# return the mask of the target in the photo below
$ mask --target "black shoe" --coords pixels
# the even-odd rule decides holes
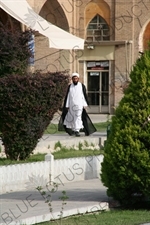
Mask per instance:
[[[70,136],[74,136],[75,134],[75,132],[73,130],[70,134]]]
[[[80,133],[77,131],[76,130],[75,135],[76,137],[80,137]]]

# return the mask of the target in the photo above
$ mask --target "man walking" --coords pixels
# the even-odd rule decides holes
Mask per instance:
[[[77,73],[73,73],[72,76],[72,85],[71,83],[68,87],[67,93],[65,98],[64,103],[63,111],[61,119],[63,123],[63,125],[66,131],[69,135],[74,135],[78,137],[80,136],[79,130],[80,131],[82,128],[85,133],[85,135],[88,135],[96,131],[96,130],[90,119],[87,114],[85,109],[88,105],[88,101],[86,92],[86,88],[85,85],[79,82],[79,74]]]

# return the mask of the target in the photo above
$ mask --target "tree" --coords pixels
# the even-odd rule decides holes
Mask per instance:
[[[146,196],[150,196],[150,123],[149,119],[150,111],[150,52],[148,49],[136,62],[130,74],[131,81],[124,93],[124,96],[120,102],[116,110],[115,115],[112,119],[111,130],[109,137],[104,148],[104,160],[102,164],[101,177],[103,183],[108,189],[108,195],[120,201],[121,204],[128,206],[132,204],[137,202],[142,199]]]
[[[30,30],[23,32],[17,30],[12,32],[8,27],[7,25],[5,26],[0,22],[0,70],[0,77],[4,77],[4,76],[12,74],[19,74],[21,75],[25,73],[28,66],[28,63],[29,57],[33,57],[30,50],[29,44],[28,44],[31,39],[33,32]]]

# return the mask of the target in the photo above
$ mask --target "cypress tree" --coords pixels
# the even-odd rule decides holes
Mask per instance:
[[[124,96],[120,102],[112,119],[111,128],[110,134],[106,142],[104,149],[104,160],[102,164],[101,177],[103,183],[108,189],[107,191],[108,195],[113,197],[114,199],[119,200],[122,205],[130,206],[140,201],[144,198],[150,196],[150,51],[148,50],[139,58],[138,58],[130,74],[130,81],[129,85],[124,92]]]

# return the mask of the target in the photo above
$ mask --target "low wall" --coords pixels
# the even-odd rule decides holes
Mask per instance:
[[[91,179],[98,178],[100,173],[101,167],[101,163],[103,160],[103,155],[93,156],[74,158],[55,160],[51,154],[47,154],[45,157],[45,161],[32,163],[21,164],[2,166],[0,166],[0,179],[1,183],[0,188],[0,193],[4,193],[14,191],[19,191],[21,190],[35,188],[39,186],[45,187],[46,183],[54,182],[58,184],[62,184],[70,182],[75,182],[75,181]]]
[[[101,167],[101,163],[103,160],[103,156],[101,155],[97,156],[93,156],[87,157],[74,158],[57,160],[54,161],[55,166],[53,167],[55,168],[54,175],[55,176],[51,178],[57,183],[64,183],[82,180],[86,180],[91,179],[98,178],[99,176],[100,171]]]
[[[43,177],[43,179],[48,180],[49,178],[49,162],[44,161],[42,162],[29,163],[21,164],[10,165],[4,166],[0,166],[0,181],[1,179],[0,192],[3,193],[8,192],[21,190],[26,189],[27,185],[28,186],[27,182],[30,182],[31,184],[31,179],[35,178],[36,179]]]

